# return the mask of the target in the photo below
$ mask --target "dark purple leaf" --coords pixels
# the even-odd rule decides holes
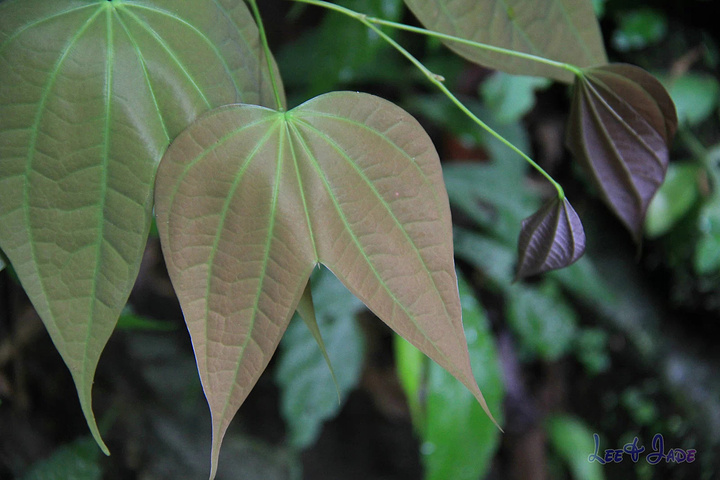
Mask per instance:
[[[585,234],[578,215],[567,200],[555,197],[534,214],[523,221],[520,236],[518,242],[518,252],[519,260],[516,275],[517,279],[568,266],[580,258],[585,251]]]
[[[616,64],[585,69],[583,76],[577,78],[575,88],[566,141],[573,154],[588,170],[606,202],[631,232],[635,241],[639,243],[642,236],[645,215],[650,201],[664,180],[669,158],[669,145],[675,133],[677,122],[674,104],[663,86],[651,75],[638,67],[628,65]]]

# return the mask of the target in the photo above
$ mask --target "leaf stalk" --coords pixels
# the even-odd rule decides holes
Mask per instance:
[[[284,111],[283,103],[278,86],[275,69],[272,60],[271,62],[272,56],[268,42],[262,19],[256,0],[247,0],[253,13],[257,26],[264,52],[264,56],[268,66],[268,70],[275,100],[276,108],[280,111]]]
[[[371,17],[333,3],[322,0],[292,0],[299,2],[317,6],[338,12],[358,20],[387,42],[421,71],[426,78],[433,84],[453,103],[474,122],[510,149],[519,155],[534,168],[554,186],[557,191],[559,200],[564,200],[565,195],[561,185],[557,182],[538,164],[522,151],[480,119],[466,106],[445,86],[443,77],[430,71],[424,64],[393,39],[380,29],[377,25],[382,25],[448,40],[456,41],[481,48],[516,56],[567,69],[578,75],[582,75],[582,71],[578,67],[523,53],[492,46],[455,37],[424,29]]]

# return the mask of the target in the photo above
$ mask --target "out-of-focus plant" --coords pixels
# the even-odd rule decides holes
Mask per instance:
[[[642,238],[647,206],[664,179],[676,125],[675,106],[659,81],[638,67],[608,63],[592,4],[586,0],[547,1],[518,10],[495,0],[474,1],[404,0],[425,29],[395,22],[402,10],[398,3],[353,2],[380,17],[321,0],[297,0],[344,15],[350,31],[329,19],[310,42],[328,42],[341,32],[352,32],[360,45],[312,72],[307,90],[321,95],[288,109],[282,78],[271,53],[256,0],[201,0],[180,4],[166,0],[98,1],[5,0],[0,7],[0,244],[73,376],[90,432],[106,454],[92,409],[92,385],[98,359],[123,310],[137,273],[154,214],[165,260],[193,342],[198,369],[212,417],[211,478],[215,475],[222,440],[230,423],[271,358],[297,309],[326,359],[330,358],[316,315],[309,277],[321,263],[382,320],[466,387],[476,401],[470,409],[487,424],[502,395],[486,326],[466,290],[459,296],[452,249],[471,263],[481,257],[497,288],[506,291],[511,281],[576,263],[585,249],[585,232],[561,185],[523,150],[497,132],[389,32],[403,31],[429,36],[472,63],[513,74],[539,76],[573,86],[566,142],[607,204],[639,243]],[[358,78],[383,43],[396,51],[473,124],[531,165],[554,191],[514,221],[519,228],[509,240],[507,228],[488,238],[458,232],[454,244],[447,189],[435,147],[421,125],[405,110],[374,95],[325,91],[325,79]],[[576,333],[570,308],[561,305],[559,289],[548,283],[507,294],[515,300],[506,312],[527,350],[549,361],[571,350]],[[454,468],[452,441],[437,428],[443,412],[437,408],[452,388],[437,367],[427,367],[430,390],[419,431],[438,454],[426,457],[429,473],[441,477]],[[515,216],[519,211],[508,193],[523,197],[522,181],[490,199]],[[549,324],[533,306],[547,299],[560,305]],[[520,81],[526,100],[503,120],[516,117],[527,108],[527,93],[541,83]],[[476,320],[477,360],[469,351],[465,335]],[[488,404],[475,377],[482,361],[487,377]],[[279,379],[291,390],[293,381],[281,371]],[[487,469],[485,460],[469,468],[476,473]],[[477,435],[497,440],[484,426]],[[463,306],[470,317],[463,330]]]

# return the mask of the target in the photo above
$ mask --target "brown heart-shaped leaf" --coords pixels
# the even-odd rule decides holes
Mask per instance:
[[[212,470],[214,475],[222,438],[230,422],[270,360],[298,304],[312,270],[320,261],[381,319],[466,385],[490,414],[472,374],[463,330],[454,263],[450,212],[437,153],[428,135],[410,115],[391,103],[367,94],[337,92],[322,95],[286,113],[250,105],[234,105],[217,109],[193,124],[174,141],[160,164],[156,187],[156,214],[166,262],[192,338],[203,387],[211,410],[213,427]]]
[[[567,133],[566,143],[575,157],[590,173],[593,180],[601,192],[605,201],[630,231],[635,241],[639,243],[642,236],[645,215],[650,201],[664,180],[669,158],[669,146],[677,127],[677,119],[673,102],[664,88],[653,76],[638,67],[627,65],[604,65],[583,70],[583,75],[577,77]]]
[[[516,275],[516,279],[525,277],[568,266],[578,260],[583,254],[585,250],[585,234],[578,215],[567,200],[554,197],[534,214],[523,221],[518,244],[519,260]]]

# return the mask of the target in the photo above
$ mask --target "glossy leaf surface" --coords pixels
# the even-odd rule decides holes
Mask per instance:
[[[537,212],[523,221],[518,243],[518,263],[516,278],[521,278],[569,266],[580,258],[585,250],[585,234],[579,217],[568,201],[554,197]]]
[[[274,104],[265,61],[260,54],[257,29],[242,0],[177,2],[168,0],[108,1],[80,1],[10,0],[0,4],[0,229],[0,246],[8,257],[58,349],[72,373],[88,423],[98,443],[102,444],[91,409],[91,387],[97,362],[135,281],[150,225],[156,166],[170,141],[201,112],[228,102],[241,101]]]
[[[239,105],[220,108],[191,125],[171,146],[161,164],[157,178],[156,211],[164,255],[192,337],[199,370],[213,418],[212,472],[215,471],[220,444],[230,421],[268,363],[297,306],[313,268],[320,261],[382,320],[453,374],[471,390],[488,411],[471,371],[463,330],[454,266],[450,212],[437,154],[427,134],[411,116],[389,102],[369,95],[344,92],[322,95],[286,113],[255,106]]]
[[[630,231],[635,241],[639,242],[642,236],[644,220],[649,203],[664,180],[669,160],[669,147],[677,127],[677,119],[673,102],[660,82],[639,67],[619,64],[612,64],[585,70],[583,76],[577,78],[567,134],[567,143],[574,156],[589,172],[594,182],[602,193],[605,201]]]
[[[405,2],[426,28],[445,34],[578,66],[585,67],[607,62],[603,42],[591,2],[587,0],[427,0],[405,0]],[[572,82],[573,75],[567,70],[498,52],[494,52],[468,45],[447,41],[447,45],[454,51],[470,61],[508,73],[521,75],[544,76],[568,83]]]

